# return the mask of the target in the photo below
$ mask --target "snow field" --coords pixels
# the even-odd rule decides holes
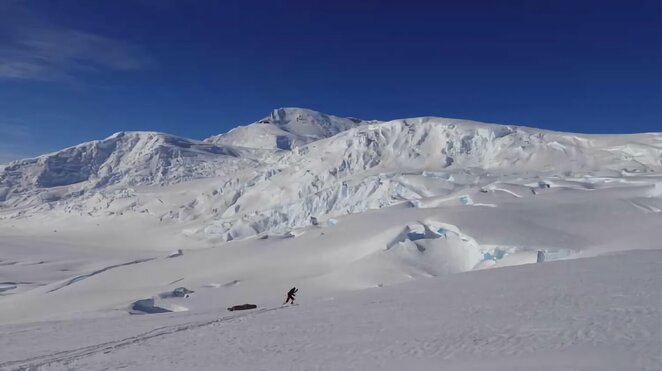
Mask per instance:
[[[660,228],[662,224],[662,135],[655,133],[627,135],[583,135],[431,117],[380,122],[341,118],[303,109],[285,108],[251,125],[202,141],[149,132],[122,133],[36,158],[14,162],[0,169],[0,333],[0,369],[332,369],[575,370],[660,370]],[[280,307],[291,286],[299,287],[298,306]],[[229,314],[226,307],[253,302],[258,310]],[[545,264],[535,264],[538,251],[545,252]]]

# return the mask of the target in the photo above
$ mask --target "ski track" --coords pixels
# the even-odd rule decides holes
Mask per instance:
[[[645,213],[658,213],[662,212],[662,210],[659,209],[653,206],[637,202],[631,201],[631,205]]]
[[[153,260],[156,258],[147,258],[143,259],[135,260],[130,262],[118,264],[106,267],[96,271],[86,274],[80,275],[68,280],[63,284],[59,286],[48,291],[48,294],[61,289],[75,283],[93,276],[107,271],[119,267],[137,264]]]
[[[279,306],[277,307],[265,308],[245,313],[223,317],[208,321],[198,321],[168,326],[161,327],[127,338],[88,346],[70,350],[43,355],[21,360],[0,363],[0,370],[6,369],[20,371],[32,370],[39,367],[50,365],[56,363],[67,364],[82,358],[94,355],[100,353],[109,353],[115,350],[133,345],[157,337],[170,335],[184,331],[191,330],[216,324],[230,321],[252,315],[256,315],[287,308],[291,306]]]

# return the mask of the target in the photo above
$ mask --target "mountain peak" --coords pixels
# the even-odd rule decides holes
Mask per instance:
[[[295,107],[283,107],[275,109],[267,116],[249,125],[237,127],[226,133],[206,139],[208,143],[232,145],[252,148],[289,150],[293,148],[302,146],[314,141],[330,137],[364,123],[364,121],[356,118],[345,118],[334,116],[308,109]]]

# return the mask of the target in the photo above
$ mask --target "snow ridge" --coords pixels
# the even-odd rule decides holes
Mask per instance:
[[[15,161],[6,166],[0,173],[0,205],[11,206],[35,202],[34,197],[40,194],[45,197],[40,201],[51,202],[63,198],[81,196],[88,191],[115,185],[130,186],[145,184],[170,184],[195,179],[223,175],[241,167],[250,166],[254,163],[250,151],[230,146],[220,146],[156,132],[119,132],[103,140],[88,142],[53,153],[31,159]]]

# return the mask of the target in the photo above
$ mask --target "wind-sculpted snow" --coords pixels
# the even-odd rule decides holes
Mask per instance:
[[[482,262],[486,253],[474,239],[462,233],[456,226],[428,221],[409,225],[405,229],[400,235],[386,247],[391,258],[401,261],[405,264],[412,266],[432,276],[469,271]]]

